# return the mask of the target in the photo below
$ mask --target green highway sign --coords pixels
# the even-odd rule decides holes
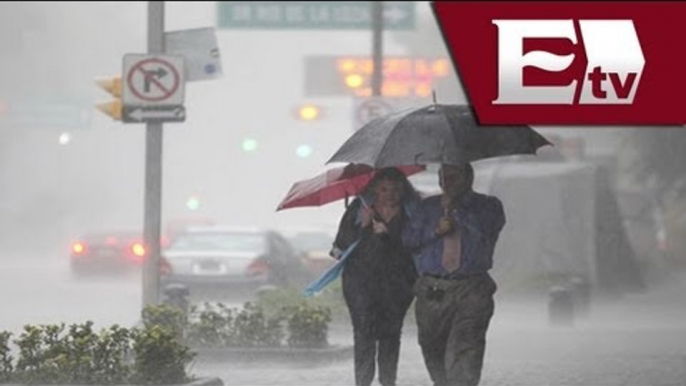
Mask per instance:
[[[290,2],[286,1],[278,2],[220,1],[217,7],[217,28],[236,29],[352,29],[371,29],[371,2],[342,1],[318,2]],[[410,30],[415,28],[415,2],[383,2],[384,29],[403,30]]]

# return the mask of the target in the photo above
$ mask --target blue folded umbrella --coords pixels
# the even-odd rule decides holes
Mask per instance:
[[[355,247],[359,244],[360,240],[357,240],[346,249],[342,254],[339,260],[332,267],[322,274],[319,278],[314,281],[303,290],[304,297],[311,297],[317,294],[325,288],[329,284],[339,277],[343,269],[345,261],[351,254]]]

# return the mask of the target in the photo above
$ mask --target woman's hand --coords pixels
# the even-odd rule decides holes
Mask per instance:
[[[381,221],[379,221],[372,219],[374,233],[377,234],[388,233],[388,229],[385,223]]]
[[[374,214],[374,211],[370,206],[366,206],[362,208],[361,225],[363,228],[369,226],[372,222]]]

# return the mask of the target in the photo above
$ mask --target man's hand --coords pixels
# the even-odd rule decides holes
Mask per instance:
[[[445,194],[444,193],[441,197],[441,205],[444,210],[445,214],[451,211],[456,208],[455,198]]]
[[[442,216],[438,221],[435,228],[435,232],[438,236],[442,236],[449,233],[453,230],[453,224],[452,220],[448,217],[446,216]]]

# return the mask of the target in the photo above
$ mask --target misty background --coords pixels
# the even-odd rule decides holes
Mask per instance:
[[[2,126],[2,216],[12,239],[57,241],[93,229],[142,229],[143,211],[144,157],[144,125],[119,123],[96,111],[93,105],[110,97],[93,83],[94,77],[120,74],[123,54],[146,52],[146,3],[3,3],[0,7],[2,54],[0,84],[2,102],[9,108],[17,101],[47,104],[69,102],[78,105],[84,117],[83,124],[75,129],[43,127],[27,128]],[[275,213],[275,207],[295,181],[323,172],[326,160],[352,131],[352,101],[342,97],[316,101],[325,108],[326,119],[316,122],[301,122],[294,118],[294,109],[310,100],[303,96],[304,82],[303,56],[311,54],[342,54],[369,55],[372,49],[369,31],[298,31],[216,30],[224,74],[219,80],[188,83],[185,96],[188,118],[184,124],[165,124],[163,157],[163,223],[175,219],[208,218],[222,224],[278,226],[321,224],[331,226],[342,209],[342,204],[322,209]],[[215,2],[167,3],[166,31],[215,26]],[[311,146],[313,152],[305,159],[295,154],[299,145]],[[248,138],[258,142],[254,152],[244,152],[241,144]],[[386,38],[385,50],[389,53],[402,53],[402,49]],[[185,207],[190,196],[198,197],[198,210]],[[60,136],[66,132],[71,136],[68,144],[60,145]]]
[[[477,188],[493,186],[504,202],[509,221],[500,243],[494,269],[499,285],[497,313],[492,326],[484,380],[486,384],[552,384],[683,385],[686,378],[684,275],[686,264],[686,151],[686,133],[683,127],[535,127],[557,146],[522,164],[477,162]],[[70,243],[81,235],[97,231],[143,231],[145,128],[142,124],[122,124],[96,110],[95,104],[113,99],[93,82],[96,77],[121,75],[124,54],[147,52],[147,2],[1,2],[0,7],[0,303],[3,315],[0,328],[17,332],[26,323],[95,321],[99,328],[111,323],[134,325],[139,319],[141,300],[140,277],[75,280],[69,275]],[[317,75],[323,89],[331,86],[324,75],[308,73],[307,59],[321,55],[369,57],[372,51],[370,30],[216,29],[223,71],[220,79],[186,83],[186,122],[165,124],[163,153],[162,232],[176,223],[208,220],[217,224],[269,227],[290,231],[302,227],[335,230],[345,205],[340,201],[321,207],[274,211],[294,182],[315,176],[332,166],[324,164],[356,128],[355,101],[351,95],[311,96],[306,88],[310,76]],[[616,280],[614,297],[594,297],[590,318],[578,321],[576,328],[556,329],[548,325],[547,285],[569,277],[529,276],[529,268],[548,269],[558,260],[607,268],[607,272],[595,272],[597,278]],[[344,362],[321,372],[318,368],[266,372],[260,367],[197,366],[196,371],[238,384],[333,384],[352,379],[352,362]],[[384,32],[384,55],[424,58],[449,58],[428,2],[415,2],[415,29]],[[217,2],[166,2],[166,31],[216,26]],[[401,355],[399,377],[405,385],[428,384],[412,323],[408,322]],[[433,84],[439,103],[464,103],[465,98],[452,65],[448,75]],[[411,179],[424,193],[435,192],[437,179],[434,168]],[[296,108],[309,103],[320,106],[323,118],[308,122],[296,118]],[[508,298],[518,285],[537,287],[534,300]],[[611,252],[578,256],[582,241],[585,248]],[[630,264],[632,276],[612,277]],[[339,334],[336,342],[351,343],[351,335]],[[590,208],[610,208],[596,217]],[[520,283],[504,283],[509,274]],[[411,103],[431,104],[429,97]],[[528,247],[542,256],[527,255]]]
[[[61,261],[73,239],[87,232],[121,230],[142,231],[144,186],[145,144],[144,125],[116,122],[93,107],[112,98],[93,83],[96,77],[120,75],[123,54],[147,52],[147,3],[8,2],[0,4],[0,233],[0,251],[47,251]],[[350,95],[314,96],[307,94],[320,80],[322,89],[330,88],[331,80],[307,67],[308,58],[323,55],[361,57],[371,56],[371,30],[272,29],[216,29],[223,73],[220,79],[186,83],[186,122],[165,124],[163,155],[162,232],[174,224],[195,221],[210,221],[218,224],[269,227],[284,229],[304,227],[334,230],[343,211],[342,201],[319,208],[299,208],[276,213],[275,209],[294,182],[317,175],[333,165],[324,164],[357,127],[354,98]],[[609,168],[609,183],[625,213],[637,205],[620,192],[636,193],[658,210],[660,225],[651,230],[665,244],[656,256],[638,256],[650,266],[657,258],[663,270],[682,266],[686,249],[679,236],[686,228],[685,181],[683,173],[685,137],[680,128],[580,127],[536,127],[556,145],[554,151],[565,153],[569,162],[585,162]],[[415,29],[384,31],[383,54],[421,58],[449,58],[428,2],[415,2]],[[166,31],[216,26],[217,2],[171,2],[166,5]],[[432,83],[440,103],[464,103],[465,99],[459,80],[451,66],[449,75]],[[296,118],[296,110],[307,103],[321,107],[322,118],[309,122]],[[435,170],[412,179],[427,193],[436,191]],[[430,97],[412,99],[413,105],[430,104]]]

